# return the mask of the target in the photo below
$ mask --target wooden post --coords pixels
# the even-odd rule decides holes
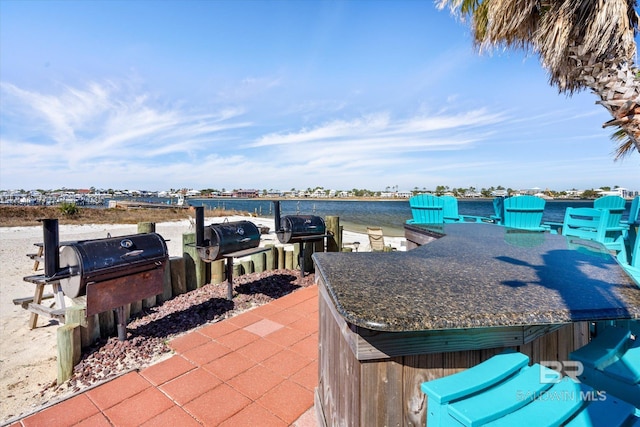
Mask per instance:
[[[270,248],[270,250],[266,252],[265,253],[265,268],[268,272],[274,269],[276,264],[274,263],[276,262],[275,255],[275,246],[273,244],[269,244],[264,246]]]
[[[207,283],[209,277],[208,270],[209,264],[201,260],[198,254],[195,245],[196,238],[195,233],[183,233],[183,256],[185,260],[185,267],[187,290],[190,291],[201,287]]]
[[[155,227],[156,224],[153,222],[139,222],[137,225],[137,232],[138,234],[151,233],[155,232],[156,228]]]
[[[247,257],[240,259],[240,263],[244,271],[244,274],[249,274],[254,272],[254,266],[252,261],[250,257]]]
[[[156,224],[153,222],[139,222],[137,225],[137,231],[139,234],[146,233],[151,233],[155,232],[156,228]],[[141,301],[141,308],[149,308],[155,306],[157,301],[156,295],[146,298]]]
[[[165,264],[164,276],[163,281],[163,293],[158,295],[157,296],[157,302],[160,303],[167,301],[171,299],[173,295],[171,279],[171,264],[168,260]]]
[[[211,263],[211,283],[215,284],[222,283],[225,279],[225,264],[224,260],[218,260]]]
[[[139,313],[141,313],[142,309],[142,300],[138,301],[135,301],[129,304],[130,308],[130,316],[133,316]]]
[[[86,316],[86,305],[74,305],[67,308],[65,312],[65,321],[69,323],[76,323],[80,325],[81,339],[81,347],[85,348],[96,342],[100,337],[100,324],[98,315]]]
[[[258,253],[251,256],[251,259],[253,263],[253,271],[257,273],[260,273],[265,271],[265,253]]]
[[[326,228],[327,232],[330,236],[327,239],[327,252],[339,252],[342,246],[340,228],[339,221],[339,217],[335,216],[327,216],[325,219]]]
[[[313,271],[313,267],[312,256],[315,249],[315,242],[304,242],[304,265],[305,269],[304,273],[305,273]]]
[[[285,257],[284,246],[282,245],[276,245],[277,255],[277,261],[276,259],[278,269],[284,269],[285,267]]]
[[[116,330],[113,310],[109,310],[98,314],[99,327],[100,331],[100,336],[103,338],[107,338],[114,335]]]
[[[81,356],[81,336],[80,325],[77,323],[67,323],[58,328],[56,332],[57,344],[57,385],[60,385],[69,379],[72,375],[74,366],[79,363]]]
[[[180,257],[170,257],[169,262],[170,262],[170,266],[171,284],[173,296],[176,296],[187,292],[185,266],[185,262],[184,258]]]
[[[293,270],[294,268],[294,247],[289,246],[284,248],[284,268],[289,270]]]
[[[300,259],[299,261],[300,253],[300,244],[294,244],[293,247],[293,256],[292,263],[293,261],[292,269],[299,269],[300,267]]]

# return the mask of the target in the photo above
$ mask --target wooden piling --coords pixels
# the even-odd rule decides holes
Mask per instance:
[[[315,248],[315,242],[304,242],[304,261],[305,273],[314,271],[313,270],[313,265],[312,256],[314,252]]]
[[[270,250],[266,252],[265,253],[265,268],[268,272],[274,269],[276,265],[276,256],[275,245],[271,244],[265,245],[266,248],[267,246]]]
[[[142,300],[138,300],[140,301],[135,301],[131,303],[130,304],[130,316],[133,316],[142,312],[142,304],[143,304]]]
[[[185,265],[185,261],[183,257],[170,257],[169,261],[170,263],[170,271],[172,292],[174,297],[187,292],[186,279]]]
[[[74,305],[65,309],[65,321],[69,323],[76,323],[80,325],[81,341],[81,348],[85,348],[88,347],[97,341],[100,337],[100,325],[98,315],[86,316],[86,305]]]
[[[260,273],[264,272],[265,270],[265,253],[259,253],[251,255],[251,260],[253,264],[253,272]]]
[[[184,233],[182,241],[183,243],[183,256],[185,259],[185,267],[187,290],[190,291],[201,287],[208,282],[210,276],[209,269],[209,264],[201,260],[197,252],[197,248],[195,246],[196,238],[195,233]]]
[[[290,246],[284,248],[284,268],[289,270],[293,270],[294,268],[294,247]]]
[[[156,231],[156,224],[153,222],[139,222],[137,225],[137,231],[139,234],[146,233],[152,233]],[[142,300],[141,303],[141,308],[149,308],[155,306],[157,302],[157,299],[155,295],[149,297]]]
[[[58,328],[56,332],[57,344],[57,385],[60,385],[72,377],[74,366],[79,363],[81,356],[81,336],[80,325],[77,323],[66,323]]]
[[[115,335],[116,331],[115,321],[114,314],[113,310],[108,310],[98,314],[98,318],[100,333],[101,338],[107,338]]]
[[[254,265],[252,260],[251,257],[240,258],[240,263],[244,271],[244,274],[250,274],[254,272]]]
[[[216,284],[221,283],[226,279],[225,272],[225,260],[218,260],[211,263],[211,283]]]
[[[329,235],[327,238],[327,252],[339,252],[342,246],[340,228],[339,221],[339,217],[335,216],[327,216],[325,219],[326,230]]]
[[[284,246],[280,244],[276,245],[276,264],[278,269],[284,269],[286,260],[285,259],[285,255]]]
[[[167,301],[171,299],[173,295],[171,273],[171,264],[168,260],[165,264],[164,274],[163,281],[163,293],[158,295],[157,296],[157,303],[161,303]]]
[[[300,244],[294,244],[293,247],[293,256],[292,263],[293,261],[292,269],[299,269],[300,267],[300,259],[299,261],[300,253]]]

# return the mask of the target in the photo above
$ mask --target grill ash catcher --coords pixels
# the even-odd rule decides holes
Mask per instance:
[[[226,219],[221,223],[216,223],[204,226],[204,207],[195,207],[195,216],[196,240],[195,245],[198,255],[202,261],[210,263],[217,260],[226,259],[227,300],[232,301],[233,281],[233,259],[252,255],[270,250],[269,248],[260,247],[260,230],[255,224],[249,221],[236,221],[230,222]]]
[[[44,253],[45,275],[24,277],[24,280],[34,283],[59,284],[64,294],[71,299],[86,296],[86,315],[90,316],[110,310],[116,310],[118,337],[123,342],[126,338],[126,327],[125,306],[130,303],[163,293],[164,270],[168,259],[168,252],[165,240],[158,233],[146,233],[90,240],[75,241],[59,243],[57,219],[44,219],[43,223],[44,235]]]
[[[273,201],[274,205],[274,219],[277,238],[283,244],[295,243],[299,244],[299,255],[300,277],[304,277],[305,271],[305,256],[304,243],[311,242],[323,241],[323,249],[325,238],[331,236],[327,233],[324,219],[318,216],[310,215],[289,215],[281,217],[280,206],[280,201]]]

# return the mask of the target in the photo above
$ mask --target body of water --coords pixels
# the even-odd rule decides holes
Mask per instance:
[[[358,232],[366,232],[366,226],[381,226],[385,234],[391,236],[404,236],[403,226],[407,219],[412,218],[408,200],[386,201],[323,200],[280,200],[281,215],[299,215],[337,216],[345,229]],[[273,201],[263,199],[187,199],[188,204],[194,206],[203,206],[206,210],[215,209],[222,209],[246,211],[261,217],[273,217]],[[546,202],[543,222],[562,222],[567,207],[593,207],[593,200],[574,200],[568,201],[550,200]],[[476,200],[463,200],[459,200],[459,211],[461,215],[483,216],[487,217],[494,214],[492,200],[488,199]],[[631,202],[628,201],[623,219],[627,218]],[[166,203],[169,199],[154,199],[148,201]]]

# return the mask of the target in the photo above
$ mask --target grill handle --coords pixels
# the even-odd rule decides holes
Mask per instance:
[[[136,256],[140,256],[144,251],[145,250],[133,250],[122,255],[121,258],[132,257]]]

